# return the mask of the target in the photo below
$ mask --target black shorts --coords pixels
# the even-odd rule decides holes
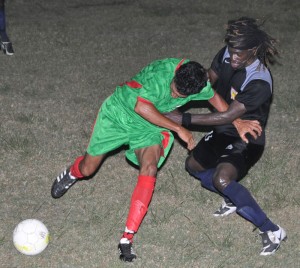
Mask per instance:
[[[264,145],[253,144],[251,143],[248,144],[242,141],[240,137],[234,137],[212,131],[204,136],[200,141],[192,152],[194,159],[206,169],[214,168],[220,163],[230,163],[236,167],[238,171],[239,180],[241,179],[247,174],[249,170],[260,158],[263,153],[264,149]]]

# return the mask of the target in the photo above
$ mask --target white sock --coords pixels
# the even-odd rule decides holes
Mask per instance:
[[[125,226],[125,231],[126,233],[130,233],[134,234],[135,232],[131,230],[130,230],[126,227]]]

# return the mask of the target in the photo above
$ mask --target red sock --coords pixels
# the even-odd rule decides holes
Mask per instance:
[[[149,176],[139,175],[137,184],[133,192],[131,200],[130,208],[126,224],[127,229],[131,231],[137,232],[138,229],[148,209],[149,203],[150,203],[155,186],[156,178]],[[124,231],[123,237],[131,236],[131,240],[134,234],[126,233]]]
[[[79,168],[80,161],[81,162],[84,158],[84,156],[81,156],[79,157],[75,160],[73,165],[71,166],[70,170],[70,174],[76,178],[79,179],[84,177],[81,172]]]

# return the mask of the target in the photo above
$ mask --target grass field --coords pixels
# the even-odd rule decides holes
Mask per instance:
[[[300,267],[299,184],[299,81],[300,5],[298,0],[193,1],[131,0],[6,0],[8,32],[15,49],[15,55],[11,57],[0,54],[0,216],[0,268],[54,267],[61,268],[161,267],[166,268],[197,267],[202,268],[213,267]],[[57,200],[51,199],[50,190],[54,178],[79,155],[84,153],[97,112],[104,99],[113,91],[115,86],[128,79],[149,62],[155,59],[170,57],[186,57],[200,62],[208,67],[214,55],[223,44],[224,24],[229,20],[244,15],[268,19],[265,28],[280,41],[281,65],[272,66],[275,86],[274,98],[267,130],[267,145],[262,159],[243,181],[269,216],[287,230],[288,239],[274,256],[260,257],[261,241],[251,224],[236,215],[221,219],[212,217],[212,212],[219,207],[221,199],[203,188],[185,172],[183,164],[188,152],[179,142],[175,142],[171,155],[159,173],[155,193],[148,213],[135,239],[135,250],[139,258],[132,264],[121,263],[118,259],[117,245],[124,228],[131,194],[136,182],[137,170],[125,161],[124,149],[109,157],[93,179],[76,184],[63,198]],[[51,234],[51,241],[48,247],[42,254],[32,257],[19,254],[12,244],[12,231],[20,220],[34,218],[44,221]],[[205,133],[199,131],[194,133],[199,140]],[[206,109],[193,108],[206,113]]]

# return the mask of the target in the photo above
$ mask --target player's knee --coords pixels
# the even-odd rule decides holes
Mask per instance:
[[[185,167],[186,171],[190,174],[193,174],[194,170],[192,170],[190,162],[190,156],[188,156],[185,161]]]
[[[231,180],[229,176],[226,173],[221,171],[217,171],[214,176],[213,179],[213,184],[215,188],[221,192],[230,184]]]
[[[232,181],[237,180],[238,176],[238,172],[236,168],[232,164],[228,163],[222,163],[217,166],[217,168],[215,174],[214,173],[213,183],[216,189],[218,189],[221,193]]]
[[[143,175],[147,176],[156,177],[157,171],[157,165],[153,164],[148,164],[141,166],[140,170],[140,174]]]

